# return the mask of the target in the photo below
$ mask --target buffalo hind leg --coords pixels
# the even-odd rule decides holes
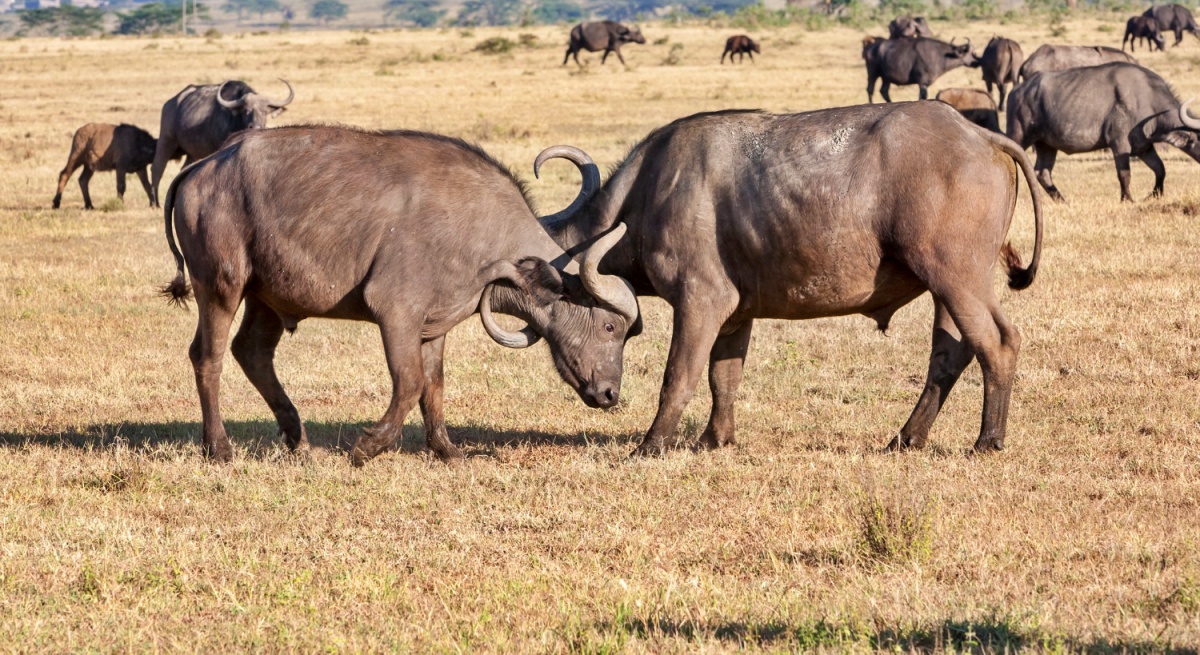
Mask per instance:
[[[868,99],[869,104],[873,104],[873,99],[877,77],[869,74],[867,87]]]
[[[1130,191],[1130,183],[1131,173],[1130,166],[1131,154],[1127,148],[1123,148],[1118,145],[1113,145],[1112,151],[1121,191],[1121,202],[1134,202]]]
[[[382,418],[370,428],[365,428],[351,449],[350,458],[352,465],[360,467],[383,451],[393,446],[401,437],[404,420],[417,403],[422,391],[424,378],[421,342],[419,338],[420,324],[415,321],[398,321],[391,319],[384,319],[379,321],[387,361],[393,384],[393,394],[388,408]]]
[[[148,176],[147,169],[146,167],[142,167],[135,172],[144,189],[150,202],[150,206],[153,207],[154,197]]]
[[[1038,181],[1052,199],[1058,201],[1064,201],[1063,197],[1052,181],[1052,171],[1055,164],[1058,150],[1039,142],[1034,144],[1036,156],[1035,169]]]
[[[699,447],[707,449],[714,449],[735,443],[735,403],[737,391],[741,381],[753,323],[749,320],[732,332],[718,337],[711,351],[709,366],[709,382],[712,395],[712,410],[707,428],[701,437]]]
[[[85,209],[90,210],[95,208],[90,197],[89,188],[89,184],[94,172],[92,168],[85,165],[78,181],[85,203]]]
[[[888,446],[888,450],[920,449],[924,447],[930,430],[949,394],[962,373],[974,358],[974,354],[960,333],[944,304],[935,299],[935,311],[930,359],[925,387],[907,422]]]
[[[196,335],[189,350],[189,356],[193,365],[202,412],[203,430],[203,447],[205,455],[219,462],[229,462],[232,458],[232,447],[224,427],[219,407],[220,378],[230,329],[239,300],[232,296],[224,296],[212,290],[197,286],[195,290],[196,304],[199,318]]]
[[[603,54],[602,56],[601,63],[602,65],[606,63],[606,60],[609,55],[613,51],[609,49],[606,49]]]
[[[118,199],[123,202],[124,195],[127,187],[126,184],[126,171],[121,168],[116,168],[116,182]]]
[[[891,84],[885,78],[881,84],[880,89],[880,93],[886,103],[892,103],[890,96],[890,88]]]
[[[1163,163],[1152,144],[1147,151],[1138,155],[1142,162],[1146,164],[1154,173],[1155,177],[1155,185],[1150,197],[1162,197],[1164,189],[1163,186],[1165,178],[1165,168]]]
[[[980,432],[974,447],[977,452],[1002,450],[1004,446],[1009,405],[1021,340],[1019,333],[1003,314],[990,288],[974,294],[970,292],[939,298],[962,335],[967,347],[974,352],[980,363],[984,385],[984,398]]]
[[[928,87],[925,85],[919,85],[919,100],[926,100],[928,95]]]
[[[241,325],[232,342],[232,354],[246,376],[266,402],[276,418],[280,433],[284,435],[287,446],[294,451],[306,451],[309,447],[306,432],[297,410],[278,379],[274,365],[275,350],[286,327],[277,313],[263,302],[252,296],[247,296],[245,300],[245,311]]]
[[[463,454],[450,440],[446,429],[443,410],[444,386],[443,360],[445,340],[444,336],[423,344],[421,348],[424,376],[424,383],[419,402],[425,425],[426,446],[441,460],[450,463],[461,462],[464,458]]]
[[[999,82],[1001,83],[997,83],[999,98],[998,111],[1005,111],[1006,95],[1006,87],[1004,82]],[[990,96],[990,90],[989,93]]]
[[[620,52],[619,48],[613,50],[622,66],[626,66],[626,62],[624,61],[623,56]]]

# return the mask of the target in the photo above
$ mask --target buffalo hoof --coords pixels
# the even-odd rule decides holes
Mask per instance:
[[[1051,199],[1057,202],[1065,202],[1065,199],[1061,193],[1056,189],[1051,188],[1047,193]]]
[[[717,450],[726,447],[735,445],[736,441],[733,435],[719,437],[714,433],[710,431],[706,431],[702,436],[696,446],[696,450]]]
[[[55,209],[60,209],[61,199],[60,197],[55,197],[52,202],[52,208]]]
[[[204,449],[204,453],[205,457],[212,461],[219,463],[229,463],[233,457],[233,452],[231,444],[226,439],[223,443],[219,442],[214,444],[205,444]]]
[[[987,440],[979,439],[975,444],[973,448],[974,452],[981,454],[993,452],[999,452],[1004,450],[1004,445],[1003,440]]]
[[[645,440],[631,453],[630,457],[660,457],[666,454],[667,446],[661,439],[656,440]]]
[[[897,434],[884,449],[885,452],[899,452],[924,449],[925,444],[924,438],[919,439],[907,438]]]

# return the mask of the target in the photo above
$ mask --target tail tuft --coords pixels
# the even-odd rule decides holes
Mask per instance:
[[[1012,246],[1011,243],[1005,243],[1001,251],[1002,256],[1008,269],[1008,285],[1011,290],[1022,290],[1027,288],[1033,283],[1036,273],[1036,267],[1023,268],[1021,257]]]
[[[160,289],[160,294],[166,299],[168,303],[181,308],[187,308],[188,302],[192,295],[192,291],[181,271],[171,282]]]

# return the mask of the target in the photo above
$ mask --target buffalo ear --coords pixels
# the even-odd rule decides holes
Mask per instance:
[[[270,116],[273,118],[277,117],[286,111],[287,111],[287,107],[273,107]]]
[[[520,290],[531,297],[538,306],[545,306],[558,300],[564,294],[564,283],[561,275],[553,266],[543,259],[536,257],[527,257],[517,261],[515,275],[512,281]]]

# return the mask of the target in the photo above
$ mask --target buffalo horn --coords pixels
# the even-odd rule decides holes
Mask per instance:
[[[1196,99],[1192,98],[1182,104],[1179,109],[1180,119],[1184,126],[1195,131],[1200,131],[1200,120],[1193,118],[1188,114],[1187,109],[1188,105]]]
[[[578,195],[568,207],[556,213],[540,218],[541,222],[545,225],[549,225],[561,220],[569,218],[583,206],[600,187],[600,178],[597,166],[591,158],[583,151],[577,147],[566,145],[557,145],[546,148],[535,158],[534,169],[535,178],[539,176],[541,166],[548,160],[556,158],[563,158],[575,164],[581,173],[582,181],[582,187]]]
[[[528,347],[538,342],[542,338],[527,325],[519,331],[509,331],[499,326],[492,317],[491,310],[491,299],[495,284],[490,284],[485,287],[480,303],[480,312],[481,320],[485,329],[491,338],[501,345],[509,348],[520,349]]]
[[[600,238],[582,254],[580,264],[580,276],[585,289],[596,298],[616,311],[631,325],[637,318],[639,313],[635,292],[629,282],[620,276],[599,274],[598,267],[603,257],[626,234],[627,228],[626,223],[620,223],[608,233]]]
[[[274,108],[281,108],[290,104],[294,98],[294,91],[289,82],[281,78],[278,79],[287,86],[289,90],[288,98],[281,102],[277,102],[273,100],[268,100],[269,105]]]
[[[245,97],[234,100],[226,100],[223,95],[224,88],[233,81],[227,81],[222,83],[218,90],[217,97],[218,103],[222,106],[228,109],[235,110],[243,108],[245,104]]]

